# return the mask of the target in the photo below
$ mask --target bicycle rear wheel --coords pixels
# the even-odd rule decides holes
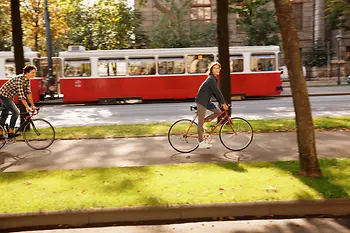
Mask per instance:
[[[253,139],[253,129],[249,122],[246,120],[242,118],[237,117],[233,117],[233,118],[226,120],[226,122],[221,126],[219,135],[221,143],[228,149],[234,151],[240,151],[244,149],[249,146]]]
[[[168,134],[168,140],[171,146],[177,151],[183,153],[188,153],[193,151],[198,148],[198,130],[197,132],[198,127],[197,123],[187,119],[183,119],[176,121],[170,128]]]
[[[23,133],[23,137],[27,145],[32,148],[38,150],[42,150],[48,148],[54,142],[55,138],[55,131],[53,126],[47,121],[43,119],[31,119],[28,123],[24,128]]]

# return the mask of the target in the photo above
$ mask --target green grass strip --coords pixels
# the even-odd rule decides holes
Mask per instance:
[[[135,136],[158,135],[167,135],[169,129],[172,123],[157,123],[155,124],[138,124],[116,125],[92,126],[61,127],[55,127],[56,133],[56,137],[62,139],[86,138],[95,137],[128,137]],[[295,119],[273,119],[271,120],[250,120],[250,121],[255,133],[262,132],[277,132],[296,131]],[[329,130],[350,129],[350,116],[345,116],[341,117],[328,117],[314,118],[314,125],[316,130]],[[212,122],[208,126],[216,124]]]
[[[169,165],[160,165],[141,167],[96,168],[73,170],[29,171],[0,173],[0,195],[1,199],[0,212],[5,213],[53,210],[66,210],[134,206],[153,206],[177,204],[194,204],[239,202],[316,199],[331,198],[344,198],[350,196],[350,159],[320,159],[320,165],[324,176],[320,178],[298,177],[299,161],[262,162],[238,163],[200,163]]]

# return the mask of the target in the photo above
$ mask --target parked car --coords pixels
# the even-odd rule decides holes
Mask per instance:
[[[349,76],[347,76],[346,80],[350,85],[350,74]]]
[[[288,72],[287,66],[281,66],[280,68],[279,66],[279,70],[281,73],[281,80],[284,81],[289,81]],[[304,65],[302,68],[304,76],[305,78],[306,76],[306,68]]]

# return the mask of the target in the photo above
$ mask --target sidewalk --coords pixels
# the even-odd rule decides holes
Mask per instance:
[[[255,134],[252,144],[246,149],[240,152],[232,152],[225,149],[220,143],[218,138],[213,138],[213,147],[209,149],[198,149],[192,153],[186,154],[177,153],[169,145],[166,137],[149,137],[77,140],[57,140],[48,150],[36,151],[29,148],[25,143],[21,142],[7,146],[0,151],[0,170],[4,172],[28,170],[33,169],[45,170],[50,169],[75,169],[93,167],[135,166],[144,166],[156,164],[165,164],[203,162],[230,162],[263,160],[267,161],[286,160],[298,160],[298,150],[295,131],[287,133],[273,133]],[[82,226],[89,224],[117,223],[134,222],[187,220],[194,219],[210,219],[218,217],[249,218],[293,217],[318,216],[322,215],[329,216],[344,216],[350,214],[350,198],[340,199],[301,201],[273,201],[249,203],[238,203],[195,205],[181,205],[150,207],[133,207],[81,210],[73,211],[46,211],[34,213],[0,214],[0,230],[23,227],[34,227],[51,226],[56,227],[60,225]],[[316,132],[316,138],[318,157],[345,157],[350,158],[349,142],[350,131],[335,131],[331,132]]]

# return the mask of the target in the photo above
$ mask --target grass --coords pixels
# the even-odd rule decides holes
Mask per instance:
[[[350,159],[337,159],[320,159],[320,165],[324,175],[320,178],[298,177],[299,161],[235,163],[200,163],[173,165],[159,165],[143,167],[103,168],[97,168],[74,170],[33,171],[12,172],[0,173],[0,195],[1,199],[0,212],[8,213],[54,210],[67,210],[97,208],[136,206],[153,206],[177,204],[194,204],[283,200],[298,200],[332,198],[342,198],[350,196]]]
[[[61,139],[67,139],[92,138],[117,137],[148,136],[157,135],[167,135],[169,129],[172,123],[157,123],[153,124],[115,125],[93,126],[58,127],[55,127],[56,134],[56,138]],[[250,121],[255,133],[264,132],[277,132],[294,131],[296,130],[295,121],[294,119],[273,119],[269,120],[250,120]],[[340,117],[326,117],[314,118],[314,125],[316,130],[329,130],[350,129],[350,116],[344,116]],[[215,123],[210,123],[210,125],[215,125]]]

